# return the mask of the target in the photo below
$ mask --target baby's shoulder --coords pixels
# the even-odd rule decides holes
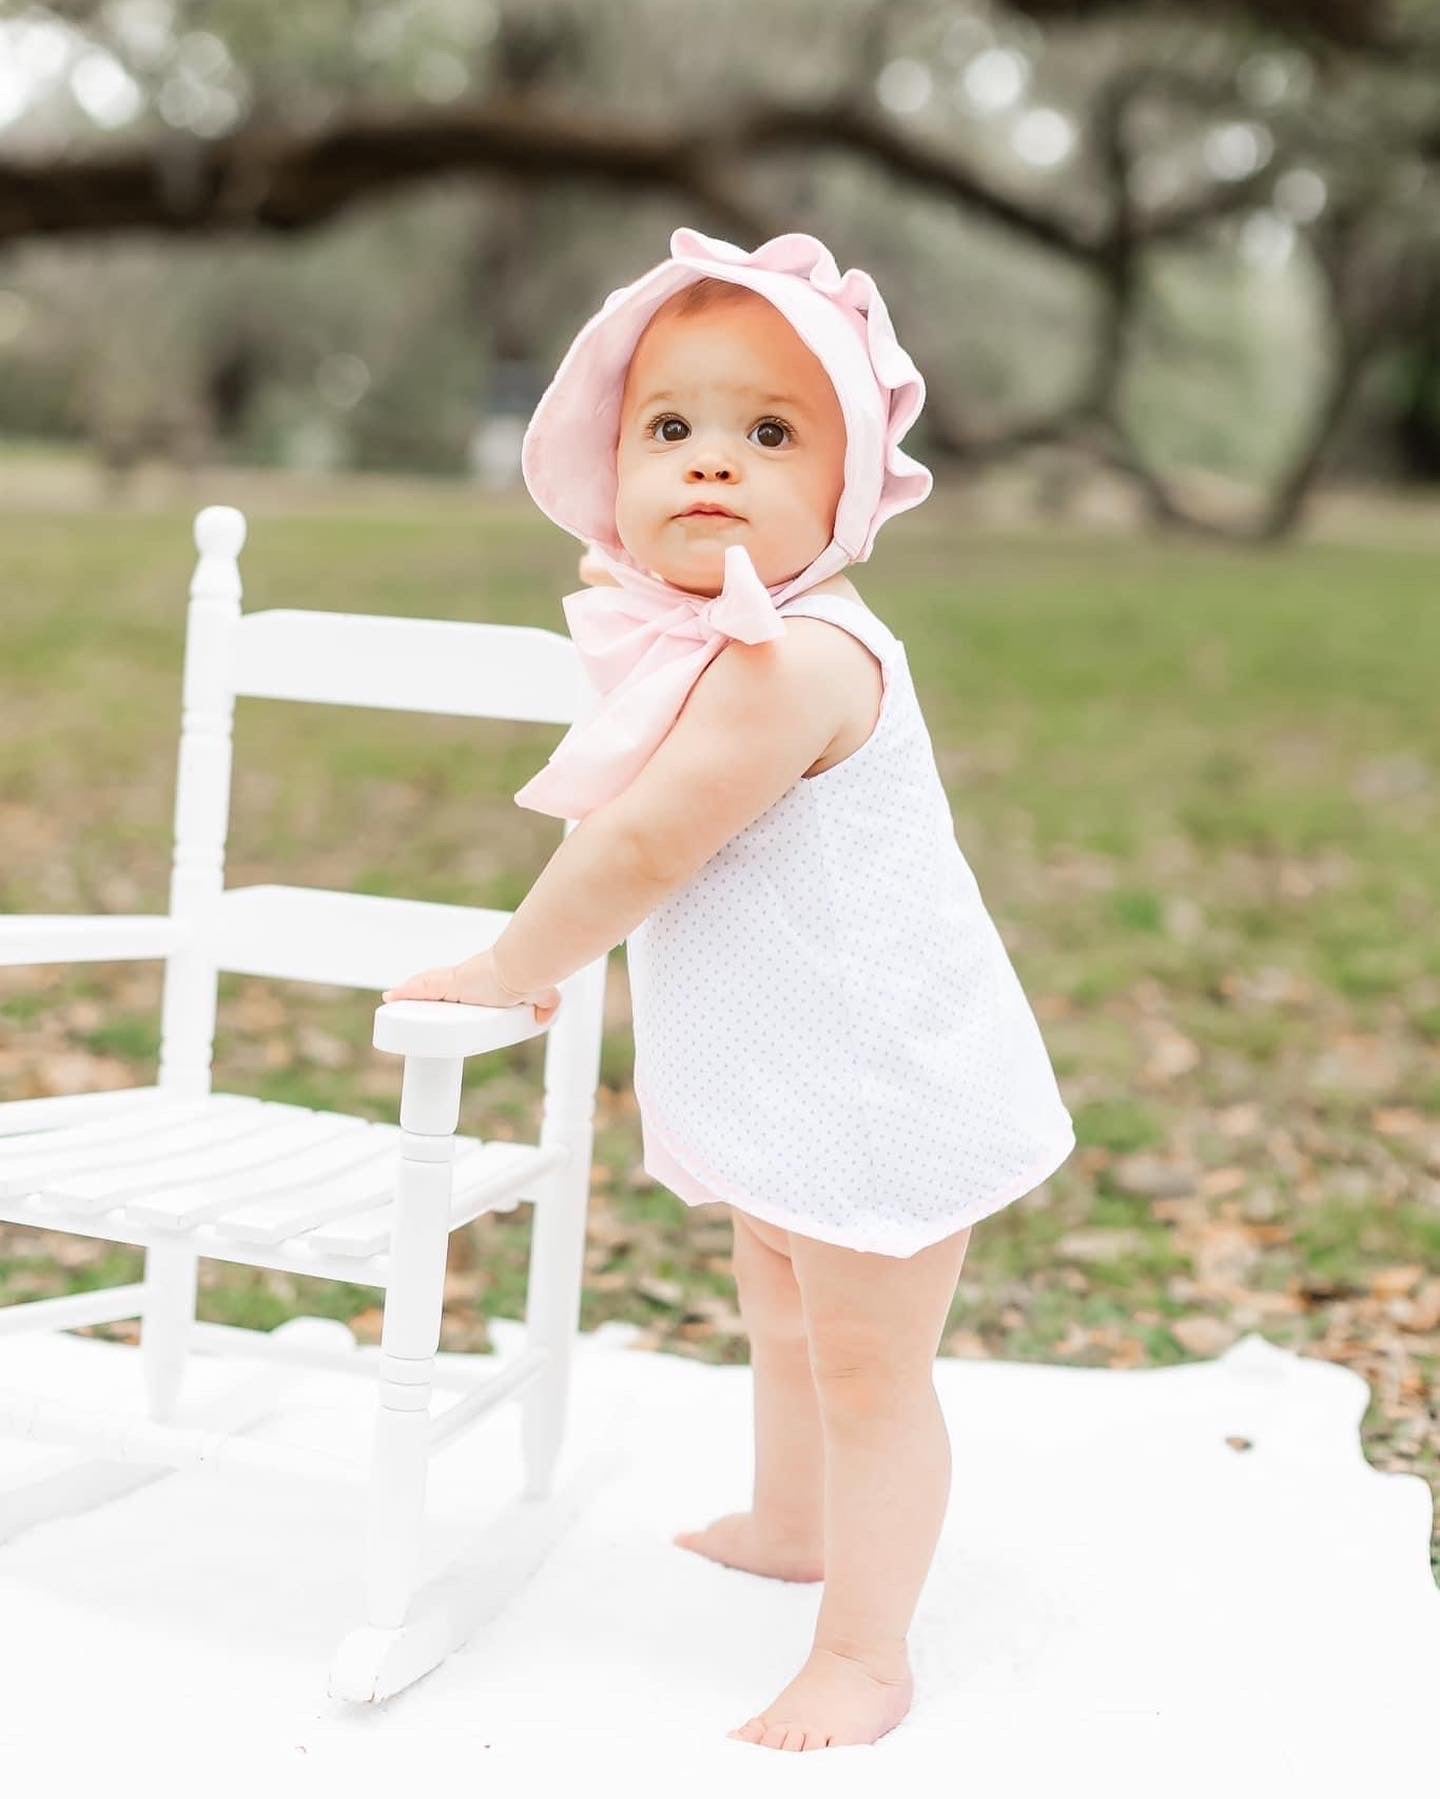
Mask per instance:
[[[797,655],[821,673],[842,671],[848,667],[861,668],[878,660],[865,642],[844,624],[823,616],[804,614],[786,616],[786,636],[793,646],[792,655]]]
[[[814,644],[814,656],[841,666],[848,664],[863,668],[882,659],[873,646],[889,637],[888,629],[846,577],[840,574],[809,590],[780,608],[789,634]],[[813,612],[805,609],[811,601],[818,602]],[[826,604],[839,599],[841,605]]]
[[[824,692],[838,713],[837,729],[819,763],[807,772],[818,773],[865,739],[877,717],[883,693],[884,676],[882,659],[867,643],[843,625],[826,618],[801,614],[786,618],[787,649],[817,689]]]

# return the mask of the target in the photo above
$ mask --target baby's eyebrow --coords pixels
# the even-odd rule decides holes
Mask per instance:
[[[798,411],[807,410],[804,403],[798,396],[785,393],[763,393],[747,386],[738,385],[731,388],[735,393],[752,398],[757,404],[773,406],[783,405]],[[650,393],[637,402],[637,406],[643,408],[666,401],[675,400],[674,390],[658,390]]]

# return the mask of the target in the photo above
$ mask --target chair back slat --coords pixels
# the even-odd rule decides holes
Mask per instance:
[[[272,608],[242,614],[233,635],[229,678],[234,695],[548,723],[568,723],[581,713],[590,692],[572,642],[558,633],[533,627]]]
[[[202,933],[207,957],[219,971],[382,991],[424,967],[452,964],[472,956],[495,940],[513,914],[484,908],[305,887],[267,884],[226,889],[218,898]]]

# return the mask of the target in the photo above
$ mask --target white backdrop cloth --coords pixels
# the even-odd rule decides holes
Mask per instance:
[[[582,1495],[562,1537],[505,1609],[437,1670],[380,1705],[358,1708],[325,1696],[330,1654],[360,1616],[361,1509],[358,1493],[184,1469],[87,1513],[37,1524],[0,1545],[0,1759],[11,1790],[79,1793],[142,1777],[149,1792],[384,1793],[402,1791],[531,1793],[561,1781],[588,1795],[635,1795],[656,1775],[692,1794],[907,1791],[986,1796],[1323,1795],[1426,1785],[1440,1677],[1440,1597],[1429,1569],[1430,1491],[1417,1476],[1380,1474],[1363,1459],[1357,1430],[1369,1392],[1355,1373],[1248,1335],[1217,1361],[1130,1371],[942,1358],[935,1368],[955,1458],[949,1515],[911,1634],[917,1696],[910,1716],[877,1744],[791,1755],[725,1737],[785,1685],[807,1652],[821,1591],[717,1566],[670,1543],[671,1533],[749,1503],[750,1370],[630,1349],[632,1328],[613,1324],[581,1339],[560,1482]],[[519,1414],[503,1406],[435,1461],[425,1574],[519,1488]],[[137,1350],[57,1333],[0,1342],[0,1385],[140,1412]],[[373,1391],[363,1379],[302,1372],[255,1437],[361,1451],[368,1443]],[[0,1490],[62,1464],[73,1452],[0,1438]],[[252,1377],[255,1365],[206,1355],[191,1360],[184,1407]],[[500,1319],[492,1329],[501,1356],[522,1347],[521,1327]]]

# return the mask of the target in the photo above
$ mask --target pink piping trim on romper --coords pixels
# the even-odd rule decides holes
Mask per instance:
[[[711,1192],[676,1155],[672,1145],[656,1127],[651,1116],[644,1113],[642,1100],[643,1132],[650,1138],[650,1154],[641,1161],[647,1172],[672,1190],[687,1204],[729,1203],[774,1226],[813,1238],[814,1232],[801,1229],[793,1219],[768,1203],[758,1204],[724,1182],[707,1174]],[[818,1239],[861,1252],[897,1256],[904,1259],[964,1229],[999,1210],[1040,1185],[1064,1163],[1077,1145],[1072,1122],[1020,1176],[991,1196],[960,1222],[948,1221],[940,1228],[921,1235],[907,1250],[878,1249],[852,1231]],[[676,1174],[683,1178],[678,1183],[670,1178]]]

